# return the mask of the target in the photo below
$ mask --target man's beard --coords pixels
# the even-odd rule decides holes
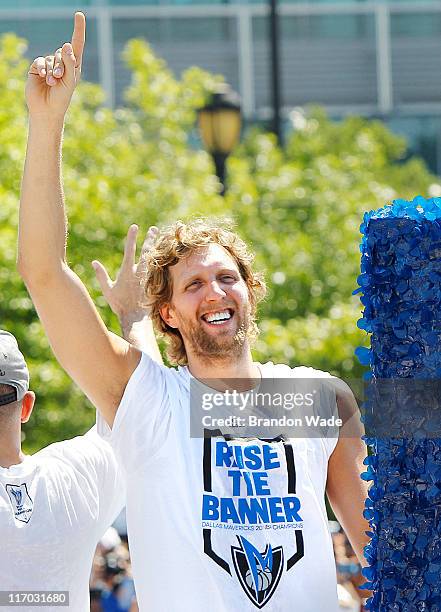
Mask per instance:
[[[251,325],[251,315],[247,309],[242,317],[236,310],[233,316],[237,319],[237,328],[236,333],[232,336],[228,333],[223,334],[211,335],[204,329],[203,324],[191,323],[182,325],[181,330],[181,334],[193,354],[198,357],[206,359],[210,361],[219,361],[230,360],[240,356],[246,343]]]

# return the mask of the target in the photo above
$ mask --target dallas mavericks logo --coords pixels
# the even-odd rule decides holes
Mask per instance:
[[[33,502],[28,493],[27,488],[25,483],[18,485],[6,484],[6,490],[10,499],[16,520],[26,523],[28,523],[32,515],[33,509]]]
[[[283,550],[281,546],[277,547],[273,549],[270,544],[267,544],[264,553],[259,552],[247,539],[242,536],[237,536],[239,543],[239,547],[231,547],[232,556],[235,570],[241,585],[246,594],[255,606],[260,609],[267,603],[275,591],[283,571]]]

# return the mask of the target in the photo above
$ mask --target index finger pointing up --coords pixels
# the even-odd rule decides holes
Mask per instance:
[[[76,58],[76,67],[81,67],[83,53],[85,42],[85,36],[86,24],[85,15],[81,12],[76,12],[74,19],[74,28],[71,42],[75,58]]]

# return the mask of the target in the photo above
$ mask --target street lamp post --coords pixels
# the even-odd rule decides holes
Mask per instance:
[[[213,93],[211,99],[203,108],[198,111],[198,123],[202,140],[206,149],[212,155],[216,174],[222,186],[221,194],[225,196],[226,188],[226,160],[239,141],[241,128],[241,112],[240,99],[237,93],[233,91],[229,85],[221,83]]]
[[[269,27],[270,55],[271,59],[270,64],[271,73],[270,76],[272,95],[273,116],[272,119],[272,132],[276,135],[279,146],[283,147],[283,140],[280,111],[281,105],[280,61],[280,45],[279,18],[277,0],[269,0]]]

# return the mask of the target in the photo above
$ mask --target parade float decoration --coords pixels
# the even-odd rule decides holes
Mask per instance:
[[[360,293],[364,310],[358,326],[370,334],[370,348],[360,347],[355,351],[361,363],[370,367],[366,380],[365,396],[362,411],[370,454],[365,460],[366,469],[361,478],[371,483],[364,513],[369,522],[371,541],[364,551],[369,566],[362,571],[373,594],[368,601],[366,609],[377,612],[441,612],[441,390],[438,382],[441,378],[441,198],[426,199],[420,196],[411,201],[397,200],[379,210],[366,213],[361,228],[361,274],[358,279],[359,288],[353,293]]]

